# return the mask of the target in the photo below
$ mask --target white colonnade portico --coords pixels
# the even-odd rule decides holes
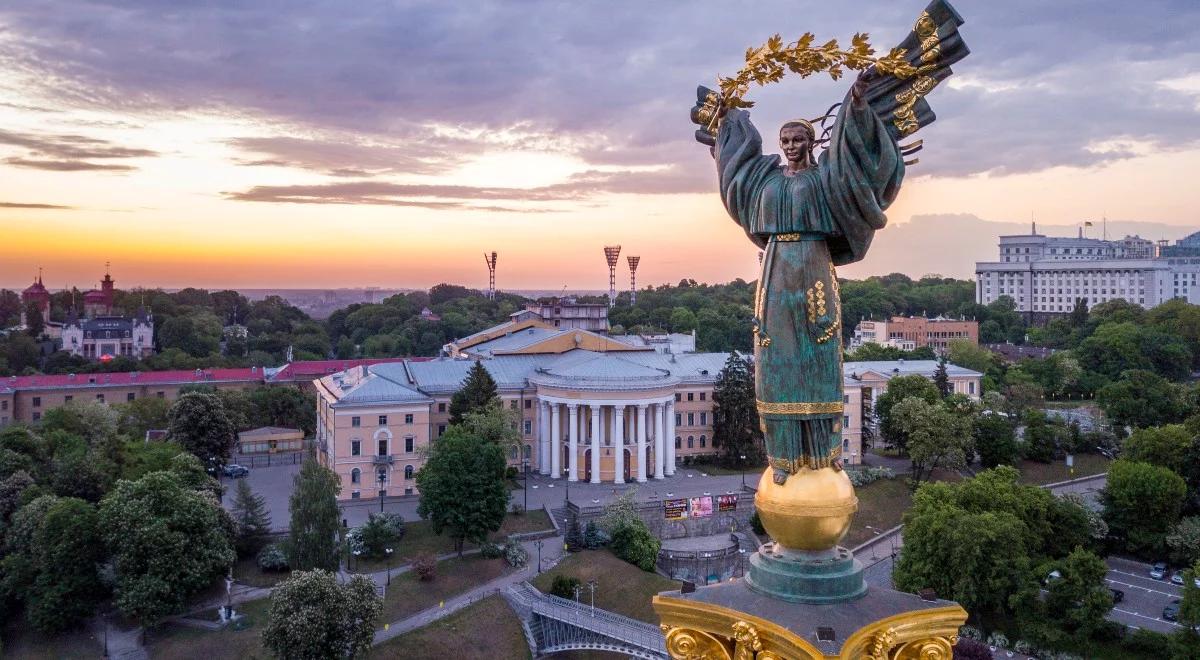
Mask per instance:
[[[538,444],[547,457],[546,473],[553,478],[564,477],[571,481],[621,484],[634,481],[644,483],[650,478],[661,479],[673,473],[668,466],[673,459],[673,442],[669,437],[668,408],[671,394],[656,393],[656,397],[643,399],[566,399],[550,395],[538,394],[539,430]]]

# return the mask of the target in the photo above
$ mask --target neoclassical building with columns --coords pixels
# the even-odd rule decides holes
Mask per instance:
[[[423,464],[424,449],[449,427],[449,402],[477,358],[496,381],[503,405],[516,412],[522,444],[509,455],[509,465],[522,469],[527,460],[529,469],[551,478],[596,483],[638,483],[673,476],[677,465],[718,450],[713,441],[713,387],[728,353],[660,353],[650,350],[604,352],[578,348],[552,353],[495,354],[482,358],[467,357],[408,360],[357,366],[313,381],[318,395],[317,447],[319,460],[340,475],[343,499],[416,494],[414,475]],[[862,399],[876,399],[892,376],[918,374],[933,378],[935,361],[848,363],[844,364],[843,456],[850,465],[861,462],[861,429],[864,423]],[[949,376],[955,390],[972,397],[979,396],[981,374],[950,365]]]

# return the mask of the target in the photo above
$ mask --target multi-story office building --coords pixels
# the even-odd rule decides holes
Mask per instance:
[[[912,350],[919,347],[929,346],[939,353],[944,352],[951,341],[964,340],[978,345],[978,322],[958,319],[895,316],[886,321],[863,320],[856,325],[850,345],[851,350],[867,343],[873,343],[886,346],[892,346],[905,350]]]
[[[982,304],[989,304],[1002,296],[1009,296],[1015,303],[1017,311],[1044,318],[1071,312],[1079,299],[1091,306],[1116,299],[1122,299],[1148,309],[1176,297],[1200,304],[1200,284],[1196,281],[1200,268],[1200,257],[1168,258],[1157,256],[1152,242],[1135,236],[1113,241],[1085,238],[1051,237],[1036,233],[1036,225],[1030,235],[1000,236],[998,261],[976,263],[976,300]]]

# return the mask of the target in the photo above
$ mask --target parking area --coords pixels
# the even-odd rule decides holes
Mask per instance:
[[[1168,579],[1156,580],[1148,576],[1152,565],[1127,559],[1110,557],[1106,561],[1110,569],[1106,577],[1109,587],[1125,592],[1123,601],[1115,605],[1108,618],[1132,627],[1143,628],[1164,633],[1171,633],[1179,628],[1179,624],[1162,619],[1162,611],[1171,601],[1182,597],[1182,587],[1172,584]]]

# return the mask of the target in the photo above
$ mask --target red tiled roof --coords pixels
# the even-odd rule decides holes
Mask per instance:
[[[55,388],[85,386],[124,386],[160,383],[198,383],[252,381],[261,381],[263,377],[262,370],[257,368],[217,368],[219,369],[131,372],[116,372],[106,373],[17,376],[0,379],[0,383],[12,389]]]
[[[428,357],[409,357],[407,358],[379,358],[336,360],[306,361],[292,362],[281,368],[272,378],[272,382],[287,381],[307,381],[364,365],[409,361],[427,361],[433,359]]]

